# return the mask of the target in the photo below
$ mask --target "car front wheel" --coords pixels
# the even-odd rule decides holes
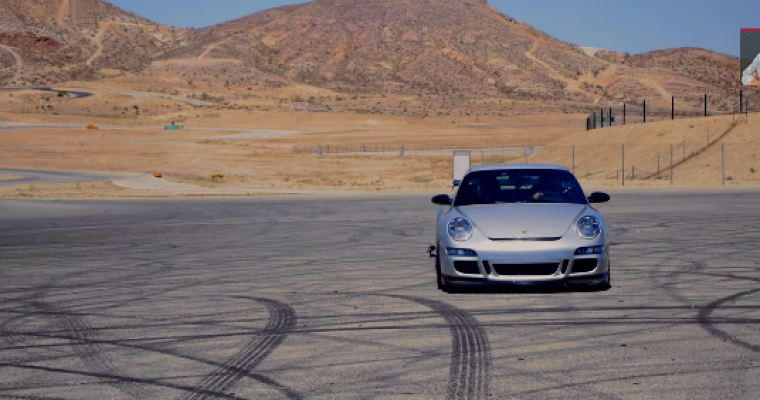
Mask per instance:
[[[441,270],[440,253],[441,249],[440,244],[437,247],[436,255],[435,260],[436,258],[436,274],[437,288],[444,292],[450,293],[452,290],[451,284],[447,282],[442,274]]]

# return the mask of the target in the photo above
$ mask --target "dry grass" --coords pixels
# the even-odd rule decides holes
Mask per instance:
[[[626,169],[635,168],[636,179],[628,178],[626,185],[669,185],[670,145],[674,145],[676,185],[720,185],[720,145],[725,144],[727,157],[726,170],[730,184],[759,184],[760,146],[755,122],[759,117],[751,114],[749,123],[740,123],[724,139],[718,137],[732,125],[732,116],[700,118],[632,125],[588,131],[577,129],[577,116],[557,116],[543,121],[537,116],[487,122],[498,126],[461,125],[454,128],[442,123],[386,116],[332,115],[305,113],[284,114],[262,113],[254,119],[257,126],[302,131],[306,133],[277,139],[207,140],[203,138],[217,134],[228,136],[231,132],[214,129],[214,119],[195,119],[196,126],[206,126],[207,130],[166,131],[155,128],[104,129],[99,131],[42,129],[19,130],[21,134],[0,136],[2,167],[15,168],[152,173],[160,172],[169,180],[213,188],[288,189],[336,189],[373,191],[447,189],[451,183],[451,156],[413,156],[416,147],[446,144],[497,146],[511,141],[542,140],[552,143],[529,157],[531,162],[551,162],[571,166],[573,145],[576,151],[576,174],[586,186],[620,185],[621,145],[626,145]],[[373,143],[386,143],[397,155],[397,144],[405,144],[407,156],[387,156],[317,155],[313,152],[299,153],[293,150],[328,143],[357,147],[364,143],[371,152]],[[230,127],[255,123],[245,113],[230,113],[221,120]],[[522,162],[524,155],[486,155],[484,163]],[[657,172],[657,153],[660,157],[661,175],[642,180]],[[473,164],[480,164],[480,155],[473,154]],[[224,179],[212,179],[213,174],[224,174]],[[710,133],[710,148],[707,141],[708,129]]]
[[[622,152],[625,144],[625,165],[627,176],[626,185],[663,185],[670,184],[669,170],[672,144],[675,183],[679,185],[721,185],[721,147],[726,146],[726,175],[730,177],[728,184],[760,184],[760,160],[756,159],[760,151],[760,137],[757,132],[760,125],[760,116],[751,114],[748,121],[744,118],[733,128],[734,116],[698,118],[607,128],[570,135],[553,143],[532,156],[531,160],[537,162],[549,162],[572,166],[573,146],[575,147],[575,169],[577,177],[595,183],[614,182],[620,184],[623,165]]]
[[[183,193],[128,189],[116,186],[110,182],[90,182],[86,183],[52,184],[42,184],[0,187],[0,199],[37,199],[41,200],[62,199],[106,199],[129,198],[155,198],[178,197],[228,197],[232,195],[198,194],[187,195]],[[276,194],[258,193],[234,195],[236,196],[259,197],[265,197],[276,196]]]

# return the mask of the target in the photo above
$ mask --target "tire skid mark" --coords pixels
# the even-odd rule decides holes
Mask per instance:
[[[149,397],[153,394],[153,390],[141,384],[136,384],[123,372],[114,365],[109,358],[103,354],[102,348],[98,345],[98,341],[93,334],[94,328],[88,324],[85,319],[74,314],[60,311],[45,303],[35,302],[31,304],[44,312],[53,315],[54,319],[67,331],[72,349],[77,356],[90,370],[106,374],[110,376],[125,377],[119,382],[106,381],[105,383],[134,398],[140,399]]]
[[[209,398],[207,393],[216,392],[224,392],[230,389],[240,380],[245,377],[282,343],[287,335],[294,329],[297,319],[294,309],[286,304],[275,300],[259,298],[238,297],[262,303],[267,309],[270,316],[266,326],[259,335],[251,340],[246,346],[214,372],[208,375],[198,383],[195,393],[187,393],[180,399],[185,400],[193,400]],[[272,380],[258,375],[257,380],[275,388],[292,399],[302,399],[301,395]]]
[[[755,352],[760,352],[760,345],[752,344],[731,335],[715,326],[710,320],[710,316],[715,310],[720,308],[724,304],[738,299],[745,296],[751,295],[756,293],[760,293],[760,289],[754,289],[745,291],[726,297],[717,300],[709,304],[701,309],[698,314],[698,320],[701,327],[713,336],[736,345]]]
[[[488,398],[489,392],[490,345],[487,334],[472,315],[465,311],[452,305],[434,300],[402,295],[382,295],[388,297],[402,299],[424,305],[440,315],[445,320],[449,326],[452,342],[452,349],[449,379],[449,386],[446,399],[457,400],[479,399]]]

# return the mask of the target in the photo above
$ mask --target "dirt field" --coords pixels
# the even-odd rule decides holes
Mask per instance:
[[[568,114],[463,120],[456,124],[438,120],[382,116],[296,112],[278,113],[223,111],[221,117],[195,118],[183,123],[186,129],[174,131],[163,129],[162,124],[149,126],[151,119],[118,122],[132,125],[94,130],[84,130],[85,123],[101,123],[97,120],[68,115],[0,114],[17,122],[66,124],[79,123],[83,128],[38,128],[5,130],[0,135],[0,154],[4,168],[145,173],[161,172],[166,180],[219,189],[329,189],[374,191],[451,189],[451,158],[444,149],[539,145],[548,145],[529,156],[529,162],[549,162],[572,166],[574,145],[576,174],[585,186],[619,186],[622,179],[622,145],[626,146],[626,186],[669,186],[670,145],[674,144],[675,182],[678,186],[721,185],[721,146],[725,145],[727,185],[760,184],[756,155],[760,150],[760,140],[756,139],[756,116],[734,123],[732,116],[725,116],[640,124],[589,131],[583,129],[585,116]],[[67,196],[143,196],[103,184],[84,191],[80,187],[58,186],[52,189],[36,188],[36,193]],[[288,130],[299,134],[265,139],[236,139],[235,135],[251,132],[253,128]],[[386,156],[316,155],[317,145],[334,152],[356,151],[363,145],[369,151],[384,149]],[[524,162],[524,154],[497,153],[483,157],[485,163]],[[3,190],[3,197],[31,192],[23,187]],[[443,156],[416,156],[415,150],[441,150]],[[473,165],[481,164],[481,155],[473,154]],[[400,158],[398,151],[403,144],[407,154]]]
[[[110,182],[89,182],[87,183],[65,184],[41,184],[0,187],[0,199],[42,199],[46,200],[55,199],[105,199],[128,198],[163,198],[178,197],[176,193],[160,191],[129,189],[117,186]],[[201,194],[182,194],[182,197],[229,197],[229,195]],[[252,197],[270,197],[281,195],[266,193],[251,193],[237,196]]]
[[[626,185],[670,185],[671,144],[674,167],[674,183],[678,185],[722,185],[722,152],[725,148],[725,173],[727,185],[760,184],[760,159],[760,137],[757,132],[760,127],[760,116],[751,114],[749,118],[728,116],[689,119],[607,128],[572,134],[554,142],[531,157],[532,161],[557,163],[573,166],[573,146],[575,151],[575,172],[579,178],[592,181],[621,183],[623,166],[623,144],[625,149]]]

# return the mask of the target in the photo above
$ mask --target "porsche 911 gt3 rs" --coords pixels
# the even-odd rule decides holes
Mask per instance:
[[[603,215],[590,205],[609,201],[609,195],[598,191],[587,197],[573,174],[566,167],[552,164],[499,164],[471,168],[462,179],[452,200],[447,194],[435,196],[431,202],[440,206],[436,232],[436,244],[429,250],[436,259],[436,276],[439,289],[446,291],[463,282],[493,284],[579,283],[593,285],[607,290],[610,286],[610,261],[607,223]]]

